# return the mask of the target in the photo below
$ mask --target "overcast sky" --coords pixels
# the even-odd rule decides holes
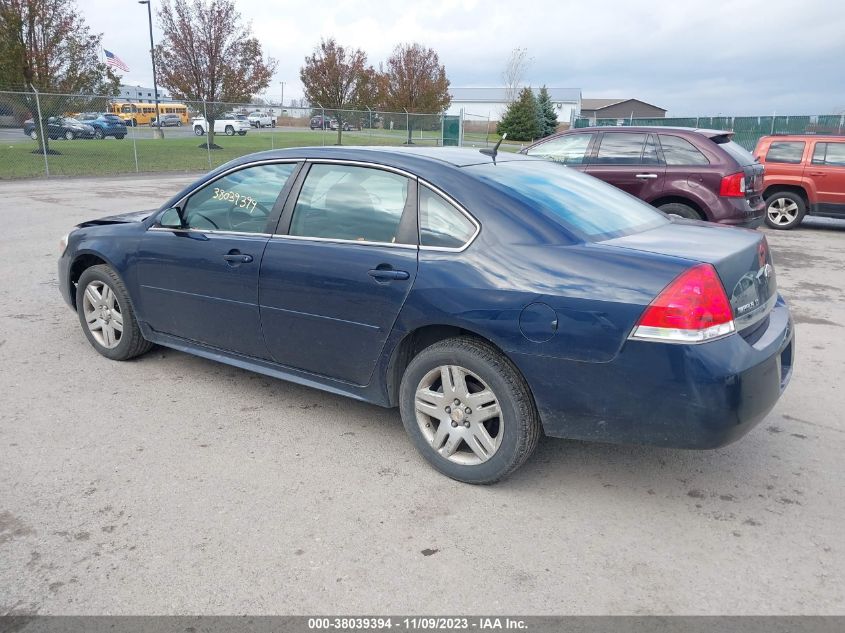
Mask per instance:
[[[668,109],[668,116],[700,115],[803,114],[845,112],[845,3],[840,0],[724,0],[576,1],[426,0],[374,2],[370,0],[235,0],[244,20],[251,25],[266,53],[279,61],[278,73],[265,95],[278,101],[284,80],[286,101],[303,96],[298,69],[321,38],[335,37],[340,43],[364,49],[373,66],[386,59],[396,43],[418,41],[437,50],[453,86],[501,86],[501,74],[513,47],[525,47],[533,60],[524,80],[529,84],[581,89],[583,97],[636,98]],[[130,66],[123,83],[151,85],[146,7],[131,0],[78,0],[78,4],[92,30],[103,33],[103,46],[121,57]],[[154,11],[161,0],[152,0]]]

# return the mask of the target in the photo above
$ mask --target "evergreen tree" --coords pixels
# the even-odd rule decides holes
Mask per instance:
[[[499,134],[507,133],[509,139],[523,141],[530,141],[540,137],[540,121],[538,115],[538,102],[531,88],[527,87],[521,90],[516,101],[510,104],[504,116],[498,125],[497,130]]]
[[[554,106],[551,101],[549,93],[545,85],[539,91],[538,102],[540,113],[540,126],[541,138],[555,133],[558,123],[557,117]]]

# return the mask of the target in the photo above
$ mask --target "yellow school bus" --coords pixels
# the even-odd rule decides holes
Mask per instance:
[[[121,117],[127,125],[133,126],[142,125],[149,125],[152,120],[156,118],[154,103],[127,102],[115,102],[110,104],[108,111]],[[159,103],[159,109],[161,114],[178,114],[183,124],[189,123],[188,109],[184,104],[167,102],[168,103]]]

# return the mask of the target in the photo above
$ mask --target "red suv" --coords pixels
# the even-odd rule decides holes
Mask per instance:
[[[800,224],[806,214],[830,217],[845,218],[845,136],[789,135],[765,136],[759,140],[754,153],[758,160],[765,165],[764,192],[767,225],[776,229],[790,229]]]
[[[755,228],[763,222],[764,206],[762,195],[763,168],[749,152],[732,140],[733,132],[687,128],[633,127],[597,127],[570,130],[543,140],[524,149],[523,153],[560,162],[612,184],[666,212],[688,218],[711,221],[729,225]]]

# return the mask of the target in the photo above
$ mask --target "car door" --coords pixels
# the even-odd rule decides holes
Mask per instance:
[[[597,135],[590,132],[565,134],[540,143],[524,152],[528,155],[543,158],[564,164],[574,169],[581,171],[586,169],[587,158],[590,154],[591,143]]]
[[[650,202],[658,198],[664,187],[665,166],[660,163],[657,153],[656,142],[653,135],[643,132],[606,131],[601,133],[597,143],[597,148],[586,169],[587,173],[619,188],[643,200]]]
[[[845,216],[845,141],[815,142],[811,163],[805,170],[805,174],[815,183],[817,199],[817,213],[836,216]]]
[[[262,263],[259,288],[262,329],[272,359],[286,366],[360,385],[368,383],[383,347],[417,274],[416,179],[385,168],[338,162],[311,163],[306,174],[302,176],[298,194],[289,199],[278,230],[267,245]]]
[[[236,168],[205,184],[185,198],[176,209],[166,211],[139,241],[137,267],[141,318],[155,331],[244,355],[266,358],[267,352],[262,338],[258,305],[258,277],[261,258],[273,227],[278,219],[294,173],[298,167],[297,162],[274,162]]]

